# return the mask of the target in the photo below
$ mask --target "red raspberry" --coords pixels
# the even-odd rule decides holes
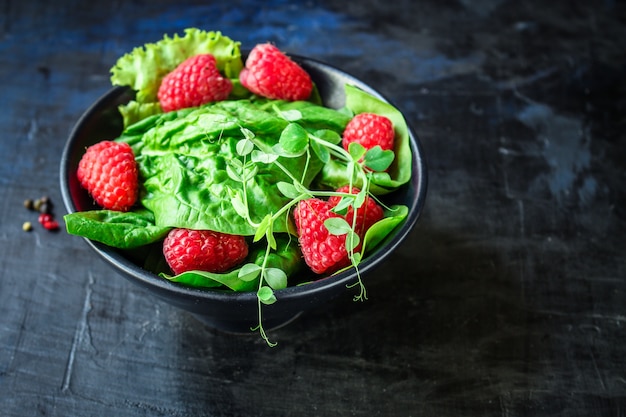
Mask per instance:
[[[272,99],[294,101],[307,99],[312,92],[313,84],[309,74],[300,66],[272,44],[267,43],[257,45],[252,49],[240,74],[240,81],[242,85],[255,94]]]
[[[378,145],[384,150],[394,150],[394,139],[395,135],[392,122],[387,117],[371,113],[361,113],[354,116],[347,125],[343,133],[343,137],[342,146],[347,150],[350,143],[355,142],[359,143],[368,150]]]
[[[248,247],[244,236],[233,235],[207,230],[197,230],[177,228],[170,231],[163,242],[163,252],[166,260],[175,275],[194,270],[216,273],[221,273],[227,271],[242,262],[248,256]]]
[[[367,196],[362,206],[357,209],[356,214],[356,219],[355,230],[359,237],[363,238],[368,229],[375,223],[382,219],[384,215],[384,212],[382,208],[374,199]],[[347,222],[352,225],[354,214],[354,208],[350,206],[347,210],[345,216]],[[331,196],[328,201],[331,207],[335,207],[340,201],[342,197],[336,196]],[[345,186],[336,190],[337,192],[346,193],[350,193],[350,186]],[[357,194],[360,192],[359,188],[352,187],[351,194]]]
[[[346,235],[334,235],[330,233],[324,224],[325,219],[342,216],[331,211],[332,208],[328,202],[315,198],[311,198],[299,202],[294,210],[294,215],[300,246],[306,263],[315,274],[331,273],[350,264],[345,244]]]
[[[210,54],[200,54],[191,57],[182,62],[178,67],[164,77],[159,88],[157,96],[163,111],[167,112],[184,108],[199,106],[206,103],[224,100],[228,97],[232,89],[232,84],[231,80],[222,76],[218,70],[215,57]]]
[[[133,206],[137,198],[138,190],[138,170],[132,149],[127,143],[120,143],[112,141],[102,141],[87,148],[86,152],[81,159],[77,171],[78,182],[91,194],[97,204],[106,209],[120,211],[127,211]]]

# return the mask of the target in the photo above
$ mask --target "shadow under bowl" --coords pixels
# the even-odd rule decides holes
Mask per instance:
[[[168,303],[187,311],[212,328],[231,333],[250,333],[250,329],[258,324],[258,306],[255,292],[234,292],[192,288],[170,282],[144,269],[125,252],[88,239],[84,239],[89,246],[121,275]],[[80,185],[76,177],[77,166],[87,147],[100,141],[117,138],[122,132],[122,119],[117,107],[133,98],[132,90],[121,87],[116,87],[107,92],[85,111],[74,127],[64,148],[60,166],[60,183],[63,201],[68,213],[96,209],[92,199]],[[424,206],[427,186],[427,170],[422,147],[409,123],[410,146],[412,153],[412,177],[409,183],[384,198],[388,204],[402,204],[408,207],[408,216],[374,251],[365,258],[359,266],[361,276],[365,276],[381,264],[405,239],[414,226]],[[348,290],[346,286],[358,282],[353,269],[303,285],[290,287],[275,291],[276,303],[263,306],[263,325],[266,330],[274,329],[290,322],[306,311],[321,306]],[[344,84],[356,86],[382,100],[388,102],[379,92],[358,79],[330,65],[311,59],[292,55],[292,59],[296,61],[310,74],[318,89],[325,106],[338,109],[345,104]]]

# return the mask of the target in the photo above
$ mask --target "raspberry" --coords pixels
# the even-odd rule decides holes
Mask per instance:
[[[300,66],[272,44],[267,43],[257,45],[252,49],[240,74],[240,81],[242,85],[255,94],[272,99],[294,101],[307,99],[312,92],[313,84],[309,74]]]
[[[157,96],[163,111],[167,112],[189,107],[194,107],[211,102],[225,100],[229,95],[233,87],[231,80],[222,76],[218,70],[215,57],[210,54],[199,54],[186,59],[171,72],[164,77],[158,91]]]
[[[350,262],[345,245],[346,235],[334,235],[329,232],[324,224],[325,219],[342,216],[331,211],[332,208],[328,202],[315,198],[311,198],[299,202],[294,210],[294,215],[300,246],[306,263],[315,274],[331,273],[343,267],[348,266]]]
[[[368,229],[375,223],[382,219],[384,215],[383,209],[374,199],[367,196],[364,203],[356,210],[356,217],[355,230],[359,237],[363,238]],[[354,209],[351,205],[347,210],[345,216],[347,222],[352,225],[354,214]],[[328,201],[331,207],[335,207],[340,201],[342,197],[336,196],[331,196]],[[350,193],[350,186],[345,186],[336,190],[337,192],[346,193]],[[357,194],[361,191],[358,188],[352,187],[351,192],[353,194]]]
[[[80,160],[77,172],[78,181],[91,195],[97,204],[106,209],[118,211],[127,211],[133,206],[137,198],[138,190],[138,170],[132,149],[127,143],[108,141],[102,141],[94,145],[90,146]]]
[[[176,275],[189,271],[195,270],[216,273],[221,273],[227,271],[242,262],[248,256],[248,246],[243,236],[233,235],[207,230],[198,230],[175,228],[170,231],[163,242],[163,253],[169,266]]]
[[[384,150],[394,150],[394,139],[395,135],[392,122],[387,117],[371,113],[361,113],[354,116],[347,125],[343,133],[342,146],[347,150],[350,143],[355,142],[359,143],[368,150],[378,145]]]

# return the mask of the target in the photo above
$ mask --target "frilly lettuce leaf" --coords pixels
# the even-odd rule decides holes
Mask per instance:
[[[163,113],[160,104],[156,102],[145,103],[141,104],[137,101],[131,100],[127,104],[118,106],[119,111],[123,118],[124,126],[129,126],[150,116],[151,116]]]
[[[209,53],[215,56],[218,68],[223,75],[231,79],[237,79],[243,65],[240,48],[240,42],[235,41],[217,31],[205,31],[195,28],[187,28],[183,37],[176,34],[171,37],[166,34],[160,41],[143,45],[135,48],[130,52],[120,57],[116,63],[111,69],[111,81],[113,85],[130,87],[136,94],[135,100],[126,105],[120,106],[120,111],[124,117],[125,127],[137,121],[148,115],[155,114],[161,111],[158,105],[157,92],[163,77],[173,70],[187,58],[198,54]]]

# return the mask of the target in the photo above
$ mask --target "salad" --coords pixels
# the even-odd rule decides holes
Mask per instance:
[[[412,161],[407,124],[399,110],[354,86],[345,85],[345,105],[337,110],[323,105],[313,79],[308,88],[306,71],[274,46],[257,45],[245,59],[237,42],[219,33],[190,28],[181,36],[176,35],[138,47],[118,59],[111,71],[111,83],[134,90],[134,99],[118,107],[123,120],[123,132],[110,142],[130,147],[137,172],[137,188],[130,206],[110,208],[104,202],[98,209],[67,214],[64,219],[68,233],[96,241],[143,257],[143,267],[167,281],[208,290],[255,291],[259,304],[258,331],[271,344],[263,329],[261,305],[277,302],[275,291],[294,285],[302,285],[354,267],[358,276],[356,301],[368,298],[358,270],[360,262],[407,217],[408,209],[403,205],[386,206],[384,197],[410,181]],[[218,236],[238,237],[245,249],[235,265],[223,270],[200,269],[197,264],[181,269],[170,260],[182,257],[167,253],[185,239],[172,237],[174,231],[210,232]],[[198,89],[181,93],[167,78],[175,78],[178,85],[185,80],[182,67],[188,64],[194,72],[201,65],[194,61],[201,56],[210,68],[212,82],[219,84],[204,101],[191,101],[176,107],[177,100],[194,95]],[[387,120],[391,129],[392,148],[384,149],[374,133],[360,125],[353,142],[347,143],[349,126],[360,114]],[[314,258],[325,250],[338,262]],[[359,135],[372,136],[373,144],[362,141]],[[85,186],[97,202],[98,191]],[[306,97],[292,94],[304,89]],[[293,68],[294,73],[279,68]]]

